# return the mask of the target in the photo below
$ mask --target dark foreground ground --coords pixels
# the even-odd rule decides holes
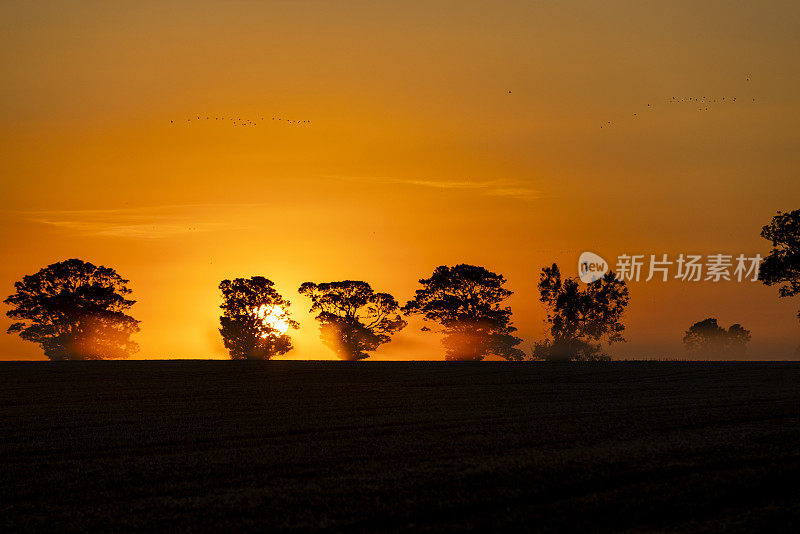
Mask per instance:
[[[594,364],[263,362],[128,362],[0,363],[0,530],[186,530],[257,529],[374,531],[486,529],[497,531],[797,531],[800,520],[800,365],[779,363],[628,363]]]

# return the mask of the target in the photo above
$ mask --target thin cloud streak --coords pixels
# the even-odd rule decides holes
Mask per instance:
[[[375,183],[404,185],[438,189],[474,191],[480,194],[490,196],[510,198],[527,201],[533,201],[544,197],[541,191],[523,185],[518,182],[504,180],[476,181],[431,180],[425,179],[412,179],[377,177],[373,178],[344,176],[330,176],[334,178]]]
[[[208,209],[217,208],[231,208],[262,207],[268,205],[264,203],[192,203],[188,204],[170,204],[150,206],[145,206],[118,208],[85,209],[69,210],[2,210],[6,213],[26,216],[47,215],[127,215],[134,216],[147,214],[148,217],[158,216],[157,213],[172,210],[186,210],[194,208]]]
[[[210,213],[213,208],[233,208],[242,209],[242,205],[187,204],[146,207],[80,210],[20,211],[11,213],[29,222],[48,226],[83,235],[140,239],[161,239],[189,234],[229,230],[236,228],[231,222],[215,220],[222,218],[222,214]],[[245,207],[258,207],[262,204],[249,204]]]

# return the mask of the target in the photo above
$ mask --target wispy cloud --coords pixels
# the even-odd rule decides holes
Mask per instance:
[[[28,221],[85,235],[142,239],[161,239],[195,233],[229,230],[234,228],[222,212],[243,206],[192,204],[145,207],[80,210],[21,211],[12,213]]]
[[[475,181],[461,180],[438,180],[407,178],[369,177],[334,176],[334,178],[354,180],[375,183],[404,185],[438,189],[461,190],[470,190],[482,195],[511,198],[527,201],[535,200],[543,197],[541,191],[527,186],[520,182],[505,180]]]
[[[541,191],[535,189],[522,187],[492,187],[486,191],[487,195],[495,196],[516,198],[521,200],[530,201],[540,199],[544,196]]]

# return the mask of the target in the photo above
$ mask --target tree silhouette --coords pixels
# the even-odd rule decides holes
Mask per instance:
[[[746,329],[739,324],[732,324],[728,330],[728,346],[731,351],[735,353],[745,353],[747,345],[751,339],[750,331]]]
[[[274,288],[274,282],[260,276],[222,281],[219,287],[222,293],[223,300],[220,332],[225,346],[229,351],[231,359],[265,360],[285,353],[292,349],[291,338],[285,333],[288,328],[298,328],[298,323],[290,318],[289,310],[290,302],[282,297]]]
[[[478,266],[460,264],[453,267],[445,266],[437,267],[430,278],[418,280],[424,288],[416,290],[415,297],[402,308],[407,314],[421,314],[426,321],[439,323],[442,327],[445,360],[482,360],[488,355],[494,355],[510,360],[521,360],[525,354],[516,347],[522,340],[512,334],[517,330],[511,324],[511,308],[502,305],[513,293],[504,287],[506,280],[503,276]]]
[[[750,331],[737,324],[732,325],[728,330],[718,325],[717,318],[708,318],[692,325],[685,333],[683,340],[686,350],[701,351],[708,353],[728,353],[743,354],[751,338]]]
[[[783,284],[779,288],[779,297],[790,297],[800,294],[800,209],[785,213],[778,211],[770,223],[762,228],[761,236],[771,241],[772,248],[769,254],[762,263],[760,269],[760,277],[763,283],[768,286]],[[800,319],[800,311],[798,311],[798,319]]]
[[[95,265],[76,259],[70,259],[44,267],[35,274],[26,276],[15,284],[15,293],[5,299],[5,303],[13,308],[5,313],[10,318],[16,320],[8,329],[8,333],[18,333],[21,338],[39,344],[49,360],[90,360],[127,357],[138,351],[138,345],[129,338],[131,334],[139,331],[138,322],[125,312],[136,302],[125,297],[132,292],[127,286],[129,281],[122,278],[113,269]]]
[[[540,300],[547,307],[547,321],[550,326],[550,338],[536,344],[534,351],[534,358],[559,361],[611,359],[601,354],[601,344],[604,339],[609,344],[625,341],[621,334],[625,328],[621,318],[629,301],[628,288],[623,280],[618,280],[612,272],[607,273],[604,277],[581,288],[581,284],[575,277],[562,278],[558,267],[555,263],[550,267],[543,268],[538,286],[540,293]]]
[[[310,312],[319,312],[315,319],[320,322],[320,330],[323,343],[334,351],[340,359],[353,361],[368,358],[370,352],[375,350],[382,344],[389,342],[393,334],[405,327],[407,323],[398,314],[399,306],[394,297],[387,293],[375,293],[367,282],[349,280],[317,284],[305,281],[300,287],[299,293],[310,298],[312,302]]]

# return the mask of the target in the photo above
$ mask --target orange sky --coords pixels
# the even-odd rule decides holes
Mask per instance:
[[[137,336],[143,358],[225,357],[218,331],[219,280],[238,276],[267,275],[289,299],[301,324],[290,358],[329,358],[304,299],[295,292],[303,281],[362,279],[404,301],[436,265],[463,262],[483,265],[508,277],[515,320],[526,346],[545,330],[536,285],[540,268],[556,260],[567,274],[574,274],[579,253],[589,249],[613,261],[621,253],[767,253],[769,244],[757,234],[776,212],[800,208],[800,107],[796,93],[800,82],[800,7],[797,3],[681,2],[232,2],[40,3],[7,1],[0,4],[0,133],[2,190],[0,288],[9,295],[14,281],[48,264],[73,257],[113,267],[131,281],[142,330]],[[738,321],[752,331],[751,358],[790,358],[800,342],[799,299],[778,299],[776,289],[747,283],[632,283],[626,343],[611,350],[616,357],[684,356],[681,335],[691,323],[713,315],[725,326]],[[434,334],[420,334],[414,321],[374,358],[443,358]],[[2,333],[0,359],[42,358],[39,347]],[[672,97],[727,98],[706,112],[695,105],[666,103]],[[199,115],[252,118],[258,126],[233,126],[230,121],[185,121]],[[271,116],[313,121],[304,127],[270,120]]]

